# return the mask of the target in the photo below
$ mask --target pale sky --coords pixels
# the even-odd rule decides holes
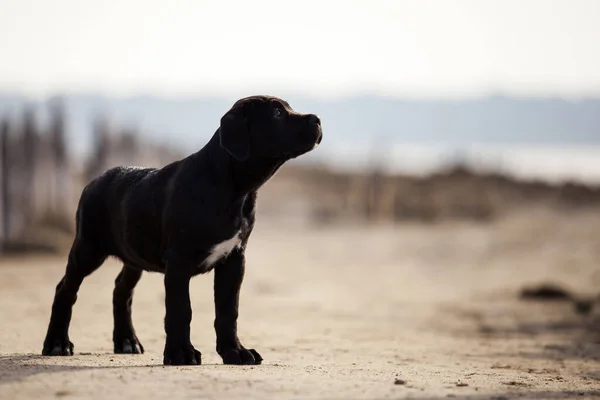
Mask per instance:
[[[393,95],[422,96],[469,96],[497,92],[509,94],[579,96],[600,95],[600,0],[413,0],[347,0],[295,1],[273,0],[84,0],[0,0],[0,89],[42,96],[61,91],[98,91],[113,95],[145,93],[168,95],[224,94],[231,95],[280,91],[322,96],[335,96],[359,91]]]

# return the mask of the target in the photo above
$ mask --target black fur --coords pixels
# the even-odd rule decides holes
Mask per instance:
[[[144,270],[164,273],[166,300],[164,365],[201,364],[201,355],[190,343],[190,325],[192,313],[189,294],[190,277],[215,269],[214,285],[216,349],[225,364],[260,364],[262,357],[254,350],[243,347],[237,336],[239,294],[245,267],[244,252],[254,225],[257,190],[288,160],[310,151],[322,140],[320,120],[314,115],[296,113],[284,100],[267,96],[255,96],[238,100],[222,118],[220,126],[211,139],[200,151],[160,169],[129,167],[112,168],[88,184],[81,194],[76,216],[77,232],[69,255],[65,274],[56,289],[49,326],[42,350],[43,355],[73,355],[73,347],[68,334],[72,310],[82,280],[97,269],[109,255],[122,259],[124,266],[116,280],[113,298],[114,323],[113,340],[115,353],[143,353],[144,349],[138,339],[131,320],[131,304],[134,289]],[[213,246],[233,237],[239,231],[240,245],[212,265],[204,263]]]

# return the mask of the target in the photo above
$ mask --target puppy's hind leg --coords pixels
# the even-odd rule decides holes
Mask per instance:
[[[132,323],[131,312],[132,299],[135,287],[141,278],[142,270],[133,267],[129,265],[125,264],[115,281],[115,288],[113,294],[113,305],[114,327],[113,335],[114,349],[114,353],[121,354],[137,354],[144,353],[144,349],[137,337]]]
[[[83,240],[80,236],[77,236],[70,251],[65,275],[57,285],[51,313],[51,317],[43,347],[42,355],[57,356],[73,355],[73,345],[69,339],[68,331],[72,314],[72,308],[77,299],[77,293],[84,278],[96,270],[103,263],[107,256],[95,243]]]

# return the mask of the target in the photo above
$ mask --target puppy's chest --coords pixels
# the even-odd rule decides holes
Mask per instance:
[[[207,272],[216,267],[227,258],[235,251],[242,250],[252,230],[254,218],[254,204],[246,204],[242,202],[238,215],[221,221],[214,221],[214,226],[218,226],[228,231],[223,231],[214,236],[218,236],[222,239],[213,243],[206,249],[207,256],[198,264],[199,273]],[[242,207],[248,205],[253,207]]]
[[[230,238],[214,245],[209,249],[209,254],[206,258],[202,263],[202,266],[209,269],[213,268],[215,263],[224,258],[228,257],[232,251],[241,247],[242,243],[242,230],[239,230]]]

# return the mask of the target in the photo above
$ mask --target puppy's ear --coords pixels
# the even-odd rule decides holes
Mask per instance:
[[[247,122],[241,107],[229,110],[221,119],[220,124],[220,145],[235,158],[240,161],[243,161],[248,159],[250,155],[250,141]]]

